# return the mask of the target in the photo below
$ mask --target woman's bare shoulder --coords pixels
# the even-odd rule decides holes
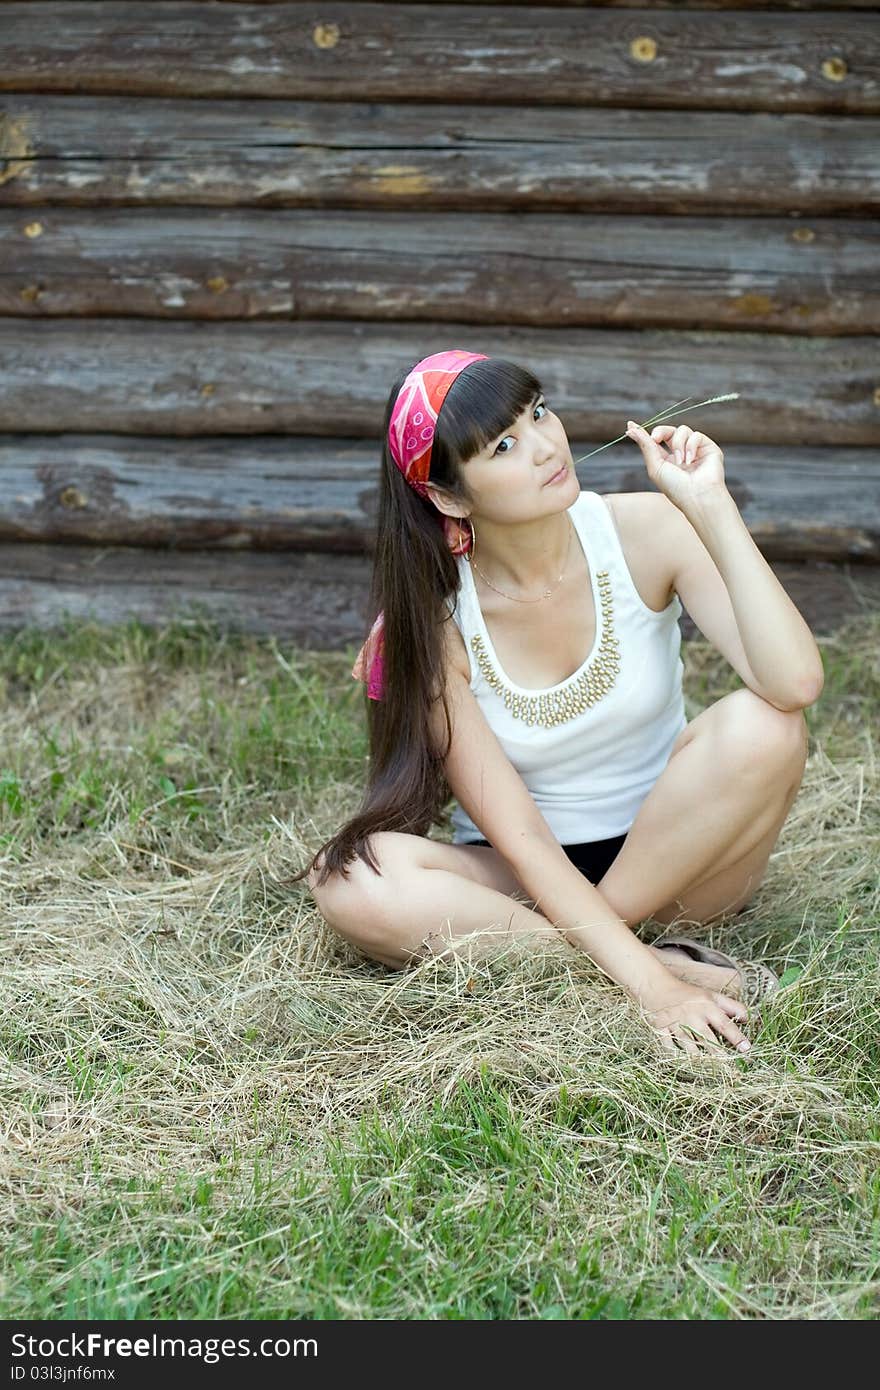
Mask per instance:
[[[662,531],[662,518],[670,504],[662,493],[645,490],[633,492],[601,495],[610,512],[620,540],[625,559],[637,589],[646,605],[656,611],[662,611],[674,596],[669,555],[658,539]]]
[[[650,502],[646,503],[644,499],[660,495],[646,491],[635,491],[633,492],[618,492],[611,494],[599,494],[616,521],[626,522],[630,524],[636,524],[644,520],[651,506]]]
[[[469,684],[471,677],[469,660],[467,650],[460,630],[451,615],[441,623],[441,640],[443,641],[447,668],[453,670],[464,678],[465,682]]]

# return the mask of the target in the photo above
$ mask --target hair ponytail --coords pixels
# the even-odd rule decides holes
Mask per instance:
[[[370,756],[368,783],[360,810],[319,851],[292,881],[303,879],[323,855],[318,885],[359,857],[380,872],[368,838],[381,830],[423,835],[438,821],[451,794],[443,770],[452,728],[446,696],[445,647],[441,624],[452,617],[448,600],[459,591],[458,565],[445,536],[442,513],[409,484],[390,453],[387,437],[391,415],[407,373],[402,374],[393,385],[384,414],[380,488],[369,611],[370,624],[381,610],[384,614],[384,699],[366,701]],[[431,455],[430,482],[467,504],[471,501],[462,464],[515,421],[540,390],[540,382],[528,371],[505,359],[490,358],[471,363],[459,373],[440,408]],[[447,734],[443,749],[433,749],[428,729],[436,700],[441,700]]]

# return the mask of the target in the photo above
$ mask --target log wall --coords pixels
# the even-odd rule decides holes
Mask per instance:
[[[359,640],[375,513],[378,435],[390,379],[425,353],[450,344],[519,359],[537,371],[579,457],[675,400],[738,391],[739,400],[700,412],[699,424],[723,444],[729,484],[752,534],[817,629],[874,599],[880,574],[880,29],[877,0],[699,0],[457,4],[325,3],[0,1],[0,625],[56,622],[65,613],[164,618],[191,603],[235,625],[327,645]],[[605,492],[651,489],[639,455],[627,442],[580,466],[581,485]]]

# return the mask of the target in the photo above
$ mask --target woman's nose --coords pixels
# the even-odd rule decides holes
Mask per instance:
[[[535,460],[536,464],[543,467],[553,458],[556,452],[556,445],[545,436],[537,443],[535,451]]]

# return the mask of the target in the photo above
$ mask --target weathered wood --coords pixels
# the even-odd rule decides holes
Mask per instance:
[[[852,10],[874,10],[880,8],[880,0],[699,0],[699,7],[691,0],[462,0],[475,5],[548,7],[591,8],[616,8],[646,10],[704,9],[784,11],[822,10],[829,12]],[[252,0],[259,4],[278,4],[282,0]],[[219,4],[238,3],[241,0],[216,0]],[[407,3],[407,0],[387,0],[392,5]],[[373,0],[350,0],[356,4],[373,3]],[[215,0],[202,0],[213,4]],[[9,0],[0,0],[1,5]]]
[[[401,321],[421,319],[517,324],[740,328],[817,333],[877,333],[880,329],[880,223],[875,219],[689,218],[547,214],[439,214],[320,211],[169,210],[146,218],[142,210],[116,209],[94,213],[53,207],[40,214],[42,235],[25,236],[21,212],[0,211],[0,315],[101,315],[170,318],[354,318]]]
[[[380,104],[338,102],[208,101],[9,95],[0,105],[0,204],[26,206],[48,202],[92,206],[162,204],[369,208],[484,211],[544,209],[677,214],[830,213],[858,216],[880,206],[880,118],[750,113],[669,111],[532,108],[525,120],[520,106]],[[41,226],[39,213],[22,223],[22,230]]]
[[[378,492],[379,442],[312,438],[129,439],[123,436],[24,436],[0,436],[0,541],[87,543],[149,547],[308,550],[358,553],[368,551],[374,536]],[[768,558],[848,560],[880,563],[880,449],[733,446],[725,450],[726,482],[756,543]],[[581,486],[597,492],[655,491],[634,445],[625,441],[577,467]],[[575,458],[599,446],[599,440],[571,441]]]
[[[364,552],[374,525],[378,472],[378,441],[272,437],[161,439],[69,435],[65,436],[0,436],[0,539],[208,548],[301,549]]]
[[[336,648],[358,640],[363,626],[363,608],[369,585],[369,560],[360,556],[334,556],[331,565],[323,555],[190,553],[68,546],[0,545],[0,629],[58,626],[69,619],[112,623],[135,619],[157,625],[175,618],[204,617],[232,630],[270,633],[299,639],[321,648]]]
[[[190,553],[21,544],[0,546],[0,630],[56,627],[71,619],[112,623],[136,619],[159,626],[173,619],[209,619],[227,630],[271,634],[319,650],[355,649],[364,638],[371,562],[365,557],[315,555]],[[880,567],[781,563],[771,567],[816,635],[834,631],[848,617],[880,610]],[[686,614],[680,623],[685,639],[697,631]]]
[[[832,14],[842,11],[872,11],[880,9],[880,0],[699,0],[698,6],[690,0],[458,0],[462,5],[503,7],[514,6],[539,10],[546,8],[639,10],[648,13],[655,10],[672,11],[688,9],[781,12],[823,11]],[[241,6],[243,0],[191,0],[192,4]],[[0,0],[0,13],[13,5],[45,3],[45,0]],[[251,5],[276,6],[290,2],[290,0],[248,0]],[[386,6],[396,8],[410,5],[412,0],[385,0]],[[373,5],[377,0],[348,0],[351,5]],[[134,0],[119,0],[119,3],[134,3]],[[421,0],[427,6],[435,0]]]
[[[201,435],[259,433],[379,436],[385,403],[395,377],[430,351],[451,345],[523,362],[535,370],[572,437],[612,439],[624,431],[626,418],[644,420],[686,396],[698,402],[723,393],[740,392],[740,399],[701,409],[696,415],[705,431],[731,443],[876,445],[880,436],[880,392],[876,356],[862,337],[816,338],[758,334],[487,327],[460,324],[376,325],[353,322],[213,325],[116,320],[5,320],[0,320],[0,431]]]
[[[801,13],[795,22],[785,14],[654,11],[645,15],[612,9],[513,7],[488,14],[468,4],[352,4],[336,0],[325,18],[312,4],[238,5],[235,10],[178,0],[174,4],[109,0],[94,3],[32,2],[5,6],[0,34],[0,90],[203,98],[207,96],[378,101],[495,102],[506,83],[514,84],[519,102],[530,104],[869,113],[880,111],[880,37],[872,17],[858,13]]]
[[[834,11],[855,9],[871,10],[880,8],[880,0],[699,0],[699,9],[715,10],[719,9],[742,10],[759,9],[767,11],[810,10]],[[528,6],[538,8],[546,6],[577,8],[618,8],[643,10],[697,8],[690,0],[463,0],[463,3],[498,6]],[[241,0],[201,0],[201,3],[238,4]],[[272,5],[279,4],[283,0],[252,0],[252,3]],[[409,0],[386,0],[392,5],[409,3]],[[372,4],[374,0],[350,0],[355,4]],[[0,5],[11,3],[11,0],[0,0]]]

